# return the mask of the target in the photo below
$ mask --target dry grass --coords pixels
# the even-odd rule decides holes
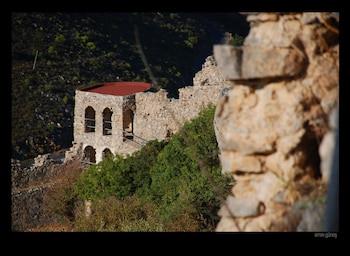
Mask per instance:
[[[34,228],[28,229],[27,232],[74,232],[73,226],[68,224],[56,223],[51,223],[51,224],[39,226]]]
[[[46,214],[56,216],[59,223],[64,226],[69,226],[75,217],[75,209],[78,201],[74,194],[73,187],[75,182],[83,170],[83,168],[79,161],[70,162],[63,166],[56,178],[54,179],[53,184],[49,189],[49,191],[45,194],[43,202],[43,206]]]

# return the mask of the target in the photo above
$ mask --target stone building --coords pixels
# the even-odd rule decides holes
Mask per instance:
[[[179,89],[179,99],[169,98],[166,91],[150,92],[151,84],[138,82],[125,82],[105,83],[76,90],[75,97],[74,124],[74,136],[73,147],[66,154],[66,161],[75,156],[82,157],[85,162],[95,163],[100,161],[109,154],[125,155],[137,151],[150,140],[163,140],[175,133],[187,121],[197,116],[200,111],[210,103],[215,104],[226,85],[216,67],[216,63],[211,55],[206,60],[202,68],[193,79],[193,86],[189,86]]]

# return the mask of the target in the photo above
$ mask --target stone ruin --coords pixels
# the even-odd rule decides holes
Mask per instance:
[[[74,126],[74,136],[73,147],[66,154],[66,161],[77,157],[88,163],[97,163],[109,154],[127,155],[137,151],[150,140],[164,140],[177,131],[187,121],[197,116],[200,111],[211,103],[215,105],[224,88],[228,87],[217,68],[213,56],[209,56],[203,65],[202,70],[197,73],[193,80],[193,86],[189,86],[179,89],[179,99],[168,98],[167,92],[162,89],[157,92],[151,92],[145,83],[108,83],[76,90],[75,95]],[[123,92],[121,86],[128,87]]]
[[[185,87],[179,90],[179,99],[169,99],[164,89],[155,93],[144,91],[122,96],[104,94],[81,90],[76,91],[73,147],[66,154],[66,160],[76,157],[85,157],[90,162],[97,162],[103,159],[106,150],[112,154],[129,154],[140,149],[145,142],[156,139],[161,140],[178,131],[184,122],[195,117],[203,107],[211,103],[217,103],[214,125],[220,152],[220,159],[223,173],[233,175],[235,182],[229,195],[218,213],[221,219],[217,226],[216,231],[323,231],[324,202],[330,170],[331,153],[334,146],[334,139],[337,128],[335,119],[338,103],[339,75],[339,66],[338,13],[243,13],[252,27],[241,48],[226,44],[214,46],[214,57],[207,58],[206,62],[193,80],[194,86]],[[86,113],[92,107],[94,115],[94,131],[86,131]],[[103,117],[105,111],[109,113],[111,134],[105,133]],[[130,111],[125,111],[126,105]]]
[[[214,124],[220,151],[220,158],[223,172],[234,175],[235,183],[230,194],[218,213],[221,219],[217,226],[217,231],[324,231],[323,220],[324,205],[317,202],[324,202],[330,170],[330,163],[334,146],[334,132],[337,128],[336,117],[338,101],[339,73],[338,13],[246,13],[248,21],[251,27],[242,47],[235,47],[231,45],[214,45],[214,55],[219,69],[225,79],[231,81],[231,90],[219,100],[216,110]]]

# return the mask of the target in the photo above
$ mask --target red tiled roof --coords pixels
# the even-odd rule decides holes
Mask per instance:
[[[151,86],[151,84],[150,83],[138,82],[108,82],[110,83],[106,83],[93,86],[86,88],[80,90],[85,91],[97,93],[110,95],[121,96],[131,95],[136,93],[141,92],[148,90]]]

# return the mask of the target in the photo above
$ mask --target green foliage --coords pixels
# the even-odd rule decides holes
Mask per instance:
[[[68,97],[69,96],[65,95],[62,100],[64,104],[67,104],[68,102]]]
[[[97,165],[92,166],[83,173],[76,185],[77,194],[83,199],[91,199],[104,198],[112,195],[118,198],[123,198],[131,195],[137,192],[137,190],[146,190],[151,181],[149,170],[156,160],[157,155],[161,151],[165,144],[165,142],[151,141],[139,151],[126,158],[118,156],[104,160]]]
[[[49,46],[48,51],[49,54],[52,55],[56,53],[56,51],[55,46]],[[50,61],[49,65],[51,63]]]
[[[55,36],[55,42],[57,43],[61,43],[65,42],[65,36],[63,34],[59,34]]]
[[[171,219],[183,212],[187,211],[192,212],[195,210],[195,214],[201,222],[202,226],[209,227],[213,227],[217,219],[217,211],[221,201],[228,190],[229,178],[221,175],[217,153],[217,145],[213,126],[214,106],[203,111],[196,119],[191,122],[186,124],[180,132],[172,138],[159,155],[156,163],[151,170],[152,183],[149,192],[149,197],[159,205],[161,210],[161,215],[166,219]]]
[[[168,143],[153,141],[148,144],[139,151],[128,157],[124,158],[118,156],[113,159],[107,159],[95,166],[90,167],[80,178],[76,184],[76,194],[83,199],[98,200],[113,196],[120,200],[124,199],[130,196],[134,196],[152,203],[157,207],[159,218],[165,225],[170,224],[165,228],[174,229],[180,228],[173,223],[179,220],[179,216],[183,216],[194,230],[213,230],[217,221],[217,212],[221,201],[229,190],[230,177],[221,175],[218,157],[218,150],[213,125],[213,120],[215,109],[212,105],[201,112],[199,116],[190,122],[186,123],[179,133],[173,136]]]
[[[239,46],[243,45],[244,41],[244,37],[241,36],[237,34],[235,34],[233,35],[232,44],[234,46]]]
[[[191,36],[186,40],[184,41],[187,46],[191,48],[192,48],[197,44],[198,40],[199,39],[195,36]]]
[[[96,45],[92,42],[88,42],[86,45],[86,46],[89,50],[93,50],[96,49]]]

